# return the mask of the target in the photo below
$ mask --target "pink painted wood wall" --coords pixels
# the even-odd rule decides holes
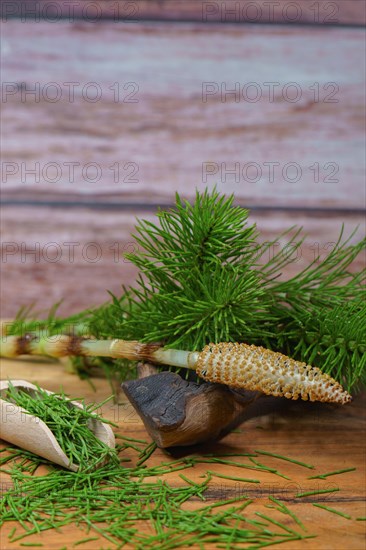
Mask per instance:
[[[315,254],[327,255],[344,222],[347,234],[359,224],[358,237],[365,232],[364,137],[364,32],[361,28],[344,26],[249,25],[165,22],[86,21],[38,22],[10,18],[2,23],[2,243],[1,316],[13,316],[21,305],[33,304],[44,310],[63,297],[61,312],[68,313],[107,300],[106,288],[118,293],[122,284],[133,283],[137,271],[119,255],[137,246],[131,234],[136,216],[153,219],[157,205],[172,205],[176,191],[191,200],[196,190],[216,186],[221,191],[235,194],[237,203],[253,209],[251,219],[256,222],[264,240],[272,239],[291,224],[303,225],[309,235],[300,256],[293,261],[292,272],[312,260]],[[174,17],[194,18],[196,2],[140,2],[138,7]],[[339,3],[348,15],[341,22],[358,23],[362,14],[360,3],[352,1]]]
[[[361,25],[365,23],[366,6],[363,0],[294,0],[216,0],[212,1],[200,0],[100,0],[93,1],[51,0],[4,0],[1,12],[6,18],[15,17],[22,17],[30,19],[37,17],[53,22],[63,17],[71,21],[75,18],[80,18],[90,22],[105,19],[129,21],[145,20],[186,21],[194,21],[208,23],[218,22],[251,23],[315,24],[326,25],[342,24]]]

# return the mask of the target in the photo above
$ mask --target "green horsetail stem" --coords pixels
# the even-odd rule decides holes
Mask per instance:
[[[27,334],[21,337],[11,336],[2,338],[0,355],[7,357],[15,357],[25,354],[47,355],[53,357],[76,356],[92,356],[122,358],[134,361],[141,360],[195,370],[199,376],[208,381],[227,385],[232,387],[261,392],[268,395],[296,400],[297,399],[345,404],[351,400],[351,396],[342,387],[339,383],[319,369],[294,360],[280,353],[256,346],[242,343],[230,343],[208,344],[200,353],[181,350],[165,349],[155,344],[115,339],[109,340],[85,339],[77,336],[59,335],[48,337],[37,337],[31,334]]]

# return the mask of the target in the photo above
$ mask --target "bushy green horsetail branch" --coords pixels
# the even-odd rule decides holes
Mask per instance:
[[[278,351],[295,359],[317,367],[340,383],[349,391],[366,381],[366,348],[364,327],[366,323],[365,268],[354,274],[353,262],[365,251],[366,238],[356,242],[355,231],[345,238],[343,228],[327,253],[317,257],[294,275],[284,280],[283,273],[297,265],[295,261],[305,243],[306,236],[300,228],[293,227],[265,244],[255,224],[249,222],[249,211],[234,204],[234,196],[227,197],[215,191],[197,192],[193,205],[176,195],[176,206],[169,210],[158,210],[156,222],[139,220],[133,237],[137,245],[136,252],[125,257],[141,271],[136,283],[132,288],[124,288],[120,296],[111,296],[111,300],[100,307],[63,319],[57,318],[54,309],[45,321],[29,320],[30,313],[25,310],[5,329],[9,335],[22,335],[34,331],[44,334],[64,333],[106,339],[138,340],[147,343],[159,342],[170,348],[200,350],[211,342],[245,342]],[[98,358],[91,361],[108,369],[112,361]],[[114,360],[114,367],[124,374],[126,365]],[[77,359],[77,367],[83,364]]]
[[[193,352],[182,350],[166,349],[153,344],[144,344],[136,341],[84,339],[63,335],[45,338],[6,337],[1,346],[1,356],[14,357],[25,353],[47,355],[54,357],[60,357],[70,355],[111,357],[133,360],[143,360],[195,370],[198,375],[208,381],[224,384],[232,387],[258,391],[274,396],[314,401],[348,403],[352,397],[333,379],[316,368],[293,360],[283,354],[252,345],[229,343],[209,344],[200,352]]]

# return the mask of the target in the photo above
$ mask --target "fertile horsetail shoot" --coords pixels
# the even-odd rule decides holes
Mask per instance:
[[[233,387],[262,392],[264,394],[296,400],[297,399],[345,404],[351,401],[351,397],[338,382],[319,369],[294,360],[282,354],[258,346],[241,343],[227,343],[209,344],[200,352],[169,349],[164,349],[158,345],[115,339],[108,340],[86,339],[79,337],[64,335],[58,335],[39,338],[31,334],[20,337],[14,336],[3,337],[0,355],[10,358],[25,354],[45,355],[53,357],[80,356],[122,358],[134,361],[141,360],[194,370],[202,378],[208,381],[227,385]]]

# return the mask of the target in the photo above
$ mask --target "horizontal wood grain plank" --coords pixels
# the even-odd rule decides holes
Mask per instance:
[[[123,258],[122,253],[137,251],[138,245],[132,235],[137,218],[153,221],[157,219],[152,211],[120,211],[29,207],[9,207],[3,208],[1,219],[2,244],[1,249],[2,282],[0,292],[1,317],[14,317],[21,306],[35,305],[36,310],[46,312],[56,302],[63,300],[59,312],[64,315],[76,312],[85,308],[101,304],[109,299],[106,289],[118,295],[122,293],[121,285],[134,284],[137,274],[137,269]],[[358,233],[353,237],[353,243],[365,234],[365,218],[363,214],[340,215],[293,212],[253,212],[248,220],[256,223],[263,242],[272,241],[285,230],[294,225],[303,226],[307,237],[299,253],[295,255],[284,276],[291,276],[319,256],[323,258],[329,253],[338,237],[343,222],[345,226],[344,236],[348,236],[359,225]],[[290,242],[289,238],[278,241],[275,250],[290,251],[286,246]],[[365,257],[360,255],[353,268],[360,269],[365,266]]]
[[[194,21],[209,23],[223,23],[227,22],[244,23],[268,23],[336,25],[341,24],[362,25],[365,21],[365,3],[361,0],[320,0],[316,3],[311,0],[278,0],[270,2],[263,0],[218,0],[214,1],[194,0],[136,0],[132,1],[120,0],[113,1],[107,0],[99,0],[91,2],[71,2],[63,0],[11,0],[2,3],[2,18],[19,17],[31,21],[37,18],[50,21],[56,21],[64,18],[69,21],[77,18],[90,22],[99,21],[105,19],[128,22],[139,20]]]
[[[193,454],[203,457],[207,454],[252,452],[257,449],[277,453],[315,466],[313,471],[288,462],[262,455],[256,459],[270,467],[276,468],[291,479],[287,480],[268,473],[256,471],[255,476],[261,484],[240,483],[220,478],[213,478],[206,495],[206,503],[194,499],[186,505],[192,510],[225,499],[233,498],[247,494],[254,502],[243,512],[248,518],[257,519],[255,511],[272,516],[273,512],[266,507],[271,503],[268,496],[273,496],[285,503],[303,522],[307,533],[317,537],[296,542],[296,546],[281,544],[277,547],[284,550],[361,550],[364,541],[365,523],[354,519],[364,515],[365,481],[364,457],[365,445],[362,435],[365,431],[365,395],[360,395],[350,404],[343,407],[275,399],[269,412],[258,410],[240,426],[240,433],[231,433],[219,442],[179,450],[171,453],[158,449],[146,464],[150,466]],[[1,360],[2,376],[28,380],[52,391],[64,391],[74,397],[84,396],[87,403],[102,401],[110,395],[110,386],[106,380],[94,378],[95,393],[88,382],[66,372],[60,363],[39,362],[35,360],[17,361]],[[116,405],[111,402],[104,405],[101,411],[104,416],[117,423],[116,433],[150,441],[141,421],[122,393]],[[74,543],[85,537],[85,532],[76,526],[66,526],[57,532],[52,530],[28,538],[34,543],[43,543],[46,550],[56,550],[63,546],[71,548]],[[243,470],[225,465],[199,464],[183,473],[192,481],[203,482],[201,477],[209,469],[223,475],[242,476]],[[1,549],[6,550],[20,548],[18,543],[9,543],[7,537],[14,524],[5,524],[1,531]],[[357,470],[323,480],[308,480],[309,476],[352,467]],[[294,498],[299,491],[319,490],[325,488],[339,488],[337,492],[303,498]],[[80,549],[90,550],[115,547],[102,539],[80,545]],[[177,472],[161,477],[174,487],[184,486],[184,482]],[[352,517],[345,519],[313,506],[312,502],[332,507]],[[5,491],[11,481],[3,472],[0,479],[1,487]],[[124,455],[132,460],[131,465],[136,464],[136,453],[129,449]],[[282,515],[279,519],[291,527],[296,526]],[[149,528],[144,524],[138,527],[144,532]],[[206,544],[207,550],[214,549],[214,545]],[[245,458],[239,457],[238,462],[245,462]],[[17,534],[22,531],[18,525]]]
[[[97,202],[103,195],[119,201],[166,203],[173,189],[193,197],[196,187],[217,185],[220,190],[231,192],[248,205],[341,208],[362,208],[365,203],[364,170],[364,126],[363,89],[364,37],[360,29],[254,26],[220,26],[141,23],[120,26],[108,21],[94,26],[84,22],[54,24],[45,22],[24,24],[19,20],[12,20],[3,25],[2,102],[2,200],[53,200],[76,200],[81,195]]]

